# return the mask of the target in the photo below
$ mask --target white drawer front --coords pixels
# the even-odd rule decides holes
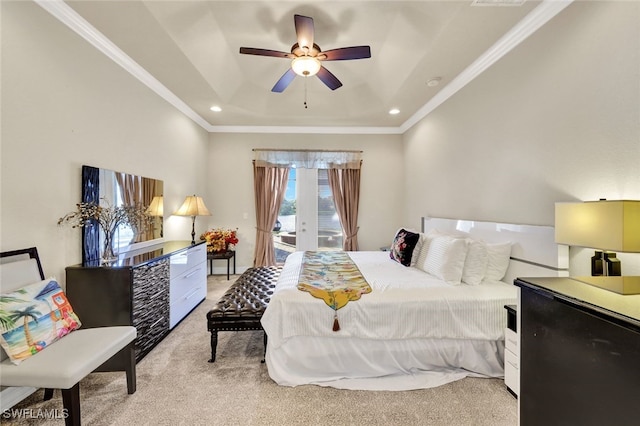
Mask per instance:
[[[519,336],[512,330],[507,328],[505,331],[505,349],[509,350],[515,354],[519,354]]]
[[[176,301],[171,303],[170,308],[170,318],[169,325],[170,329],[174,328],[177,323],[181,320],[199,303],[206,297],[207,290],[205,285],[198,287],[192,289],[181,298]]]
[[[506,386],[510,388],[517,396],[519,393],[519,361],[517,357],[512,351],[506,350],[505,353],[505,382]]]
[[[170,303],[173,303],[179,300],[189,293],[195,288],[206,287],[207,274],[206,263],[203,263],[187,271],[180,276],[171,278],[170,283]]]
[[[170,275],[172,279],[181,275],[190,269],[197,265],[206,263],[207,254],[206,253],[206,244],[201,244],[196,246],[195,246],[176,254],[170,256]]]

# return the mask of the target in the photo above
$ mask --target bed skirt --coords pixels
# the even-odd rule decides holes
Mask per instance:
[[[288,386],[312,384],[343,389],[400,391],[435,387],[467,377],[486,377],[499,378],[504,377],[504,341],[444,339],[372,340],[368,339],[297,336],[289,339],[277,348],[267,347],[266,361],[270,377],[279,385]]]

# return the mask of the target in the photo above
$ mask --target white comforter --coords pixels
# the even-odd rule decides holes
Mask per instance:
[[[272,298],[262,318],[262,324],[269,338],[269,345],[276,349],[294,336],[317,336],[387,340],[432,338],[439,339],[503,340],[506,323],[505,304],[516,304],[517,288],[504,282],[484,282],[478,286],[461,285],[453,287],[418,269],[405,267],[391,260],[387,252],[353,252],[349,253],[372,288],[372,292],[362,296],[360,300],[350,302],[338,312],[340,331],[332,331],[334,311],[322,301],[296,288],[303,252],[298,252],[290,255],[283,269]]]

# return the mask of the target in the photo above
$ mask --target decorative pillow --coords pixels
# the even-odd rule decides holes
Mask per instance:
[[[10,293],[0,295],[0,344],[14,364],[18,364],[23,360],[35,354],[72,331],[80,327],[80,322],[55,278],[50,278],[40,282],[28,285]]]
[[[400,263],[405,266],[411,266],[411,262],[414,250],[420,238],[419,234],[401,228],[396,234],[390,249],[390,258]]]
[[[466,239],[455,238],[447,235],[441,235],[435,237],[430,243],[424,267],[425,271],[435,276],[452,285],[459,285],[461,281],[463,269],[468,249]]]
[[[504,243],[486,244],[488,258],[487,267],[485,275],[485,278],[490,280],[499,281],[504,277],[508,268],[509,264],[511,249],[511,242]]]
[[[462,278],[462,282],[471,285],[479,285],[484,279],[488,262],[488,255],[486,245],[486,243],[468,238],[470,239],[467,239],[468,245],[468,250],[463,269]]]

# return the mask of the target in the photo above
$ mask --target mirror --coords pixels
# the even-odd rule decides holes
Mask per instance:
[[[117,253],[122,253],[143,246],[156,239],[162,238],[163,228],[162,205],[163,181],[155,179],[83,165],[82,170],[82,202],[98,204],[104,206],[109,205],[113,206],[141,204],[149,208],[148,213],[154,217],[151,225],[145,230],[135,230],[126,225],[120,225],[114,236],[113,246]],[[97,224],[93,223],[83,227],[83,263],[99,260],[104,239],[103,233]]]

